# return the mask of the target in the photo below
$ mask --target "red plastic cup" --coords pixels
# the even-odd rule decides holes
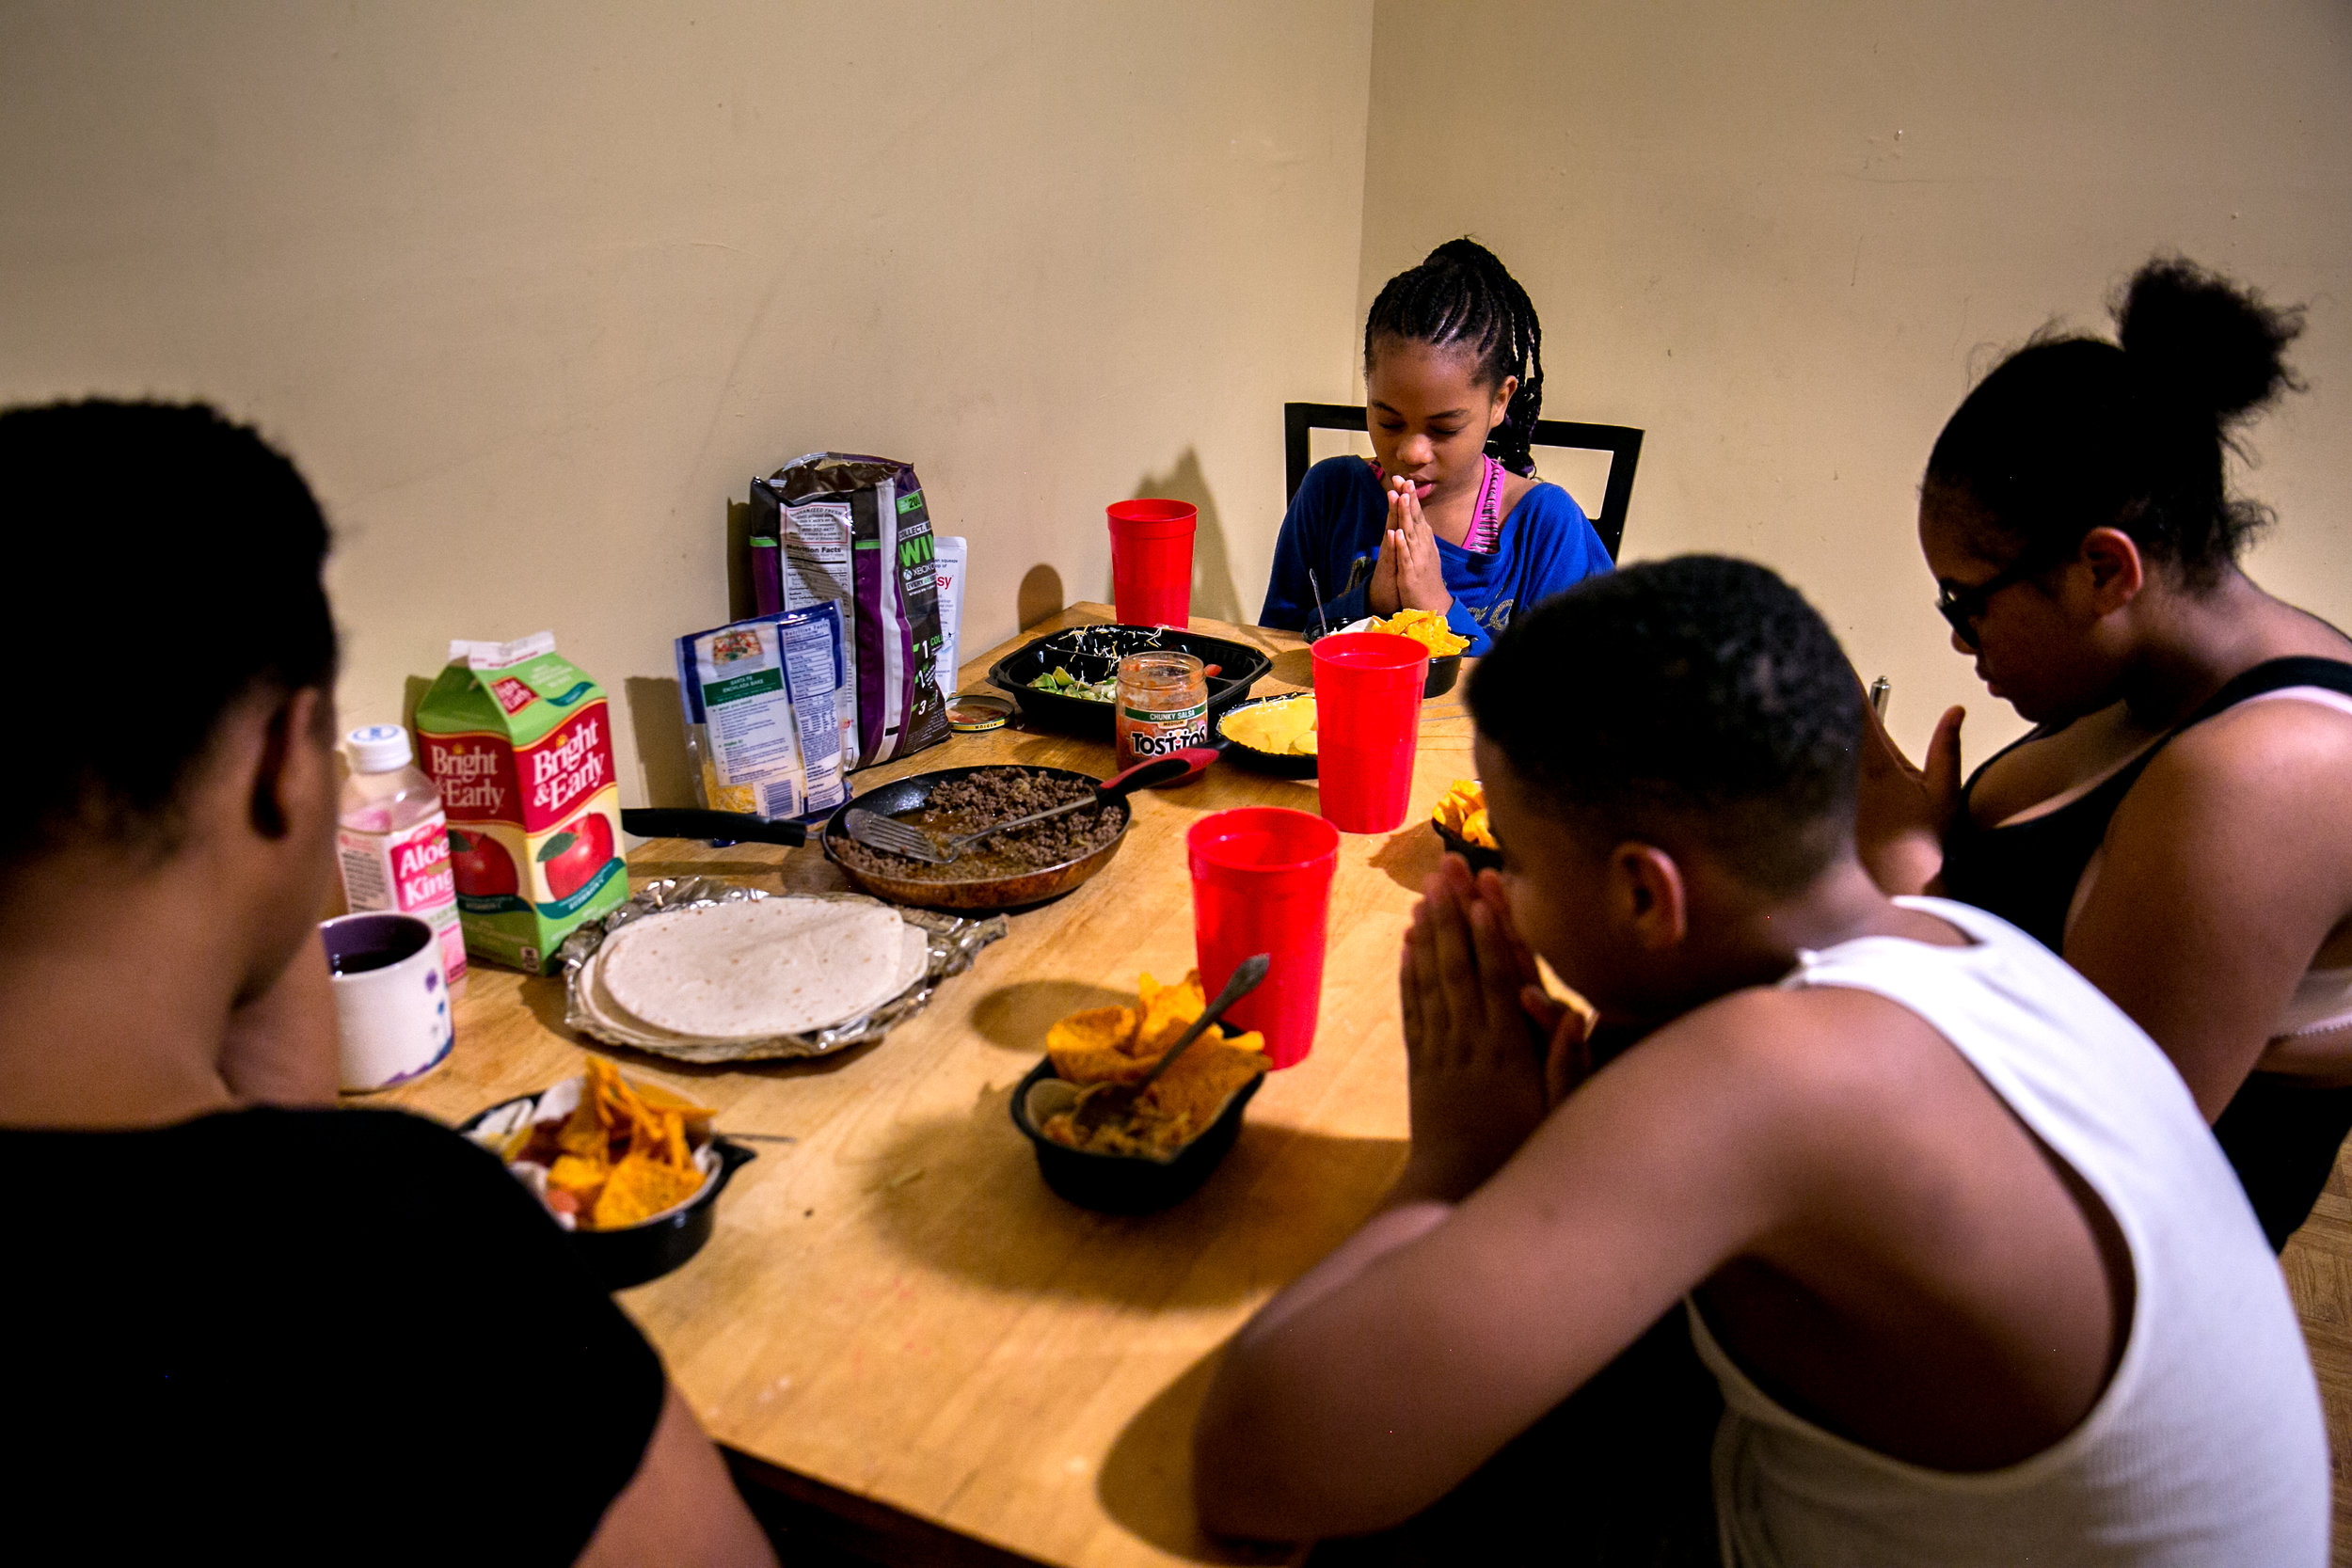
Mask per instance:
[[[1193,544],[1198,510],[1191,502],[1142,498],[1108,505],[1115,606],[1120,624],[1184,627],[1188,624]]]
[[[1329,823],[1303,812],[1275,807],[1244,807],[1213,814],[1194,823],[1187,836],[1195,917],[1197,962],[1205,994],[1216,996],[1244,959],[1262,952],[1273,958],[1266,978],[1225,1015],[1235,1027],[1262,1032],[1271,1068],[1284,1069],[1305,1058],[1311,1047],[1319,1010],[1328,905],[1340,838]]]
[[[1318,740],[1317,767],[1320,814],[1343,832],[1389,833],[1403,824],[1408,812],[1418,738],[1418,726],[1429,657],[1427,647],[1412,639],[1384,632],[1333,634],[1312,643]]]

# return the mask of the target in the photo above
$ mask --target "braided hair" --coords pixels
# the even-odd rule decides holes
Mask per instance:
[[[2042,337],[2010,356],[1977,387],[1945,426],[1927,465],[1926,488],[1963,499],[1994,533],[2010,536],[2029,551],[2056,558],[2098,526],[2121,528],[2145,551],[2176,566],[2191,590],[2211,586],[2269,518],[2267,508],[2228,491],[2223,458],[2242,422],[2299,384],[2284,362],[2284,351],[2303,328],[2302,309],[2268,306],[2258,293],[2177,257],[2155,259],[2137,271],[2114,309],[2118,341],[2083,336]]]
[[[1376,297],[1368,314],[1365,331],[1365,366],[1369,376],[1377,341],[1383,337],[1461,349],[1472,356],[1481,383],[1498,388],[1506,377],[1518,377],[1518,385],[1504,418],[1488,436],[1487,451],[1513,472],[1533,476],[1534,468],[1531,449],[1542,401],[1541,326],[1529,295],[1491,251],[1466,236],[1438,245],[1420,265],[1391,278]]]

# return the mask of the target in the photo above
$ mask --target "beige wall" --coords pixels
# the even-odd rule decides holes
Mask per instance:
[[[437,669],[450,636],[507,638],[540,628],[659,727],[673,636],[724,620],[723,509],[753,475],[821,446],[915,460],[940,529],[974,539],[965,646],[976,650],[1014,630],[1017,585],[1048,564],[1072,598],[1107,596],[1106,500],[1170,489],[1204,503],[1202,609],[1254,613],[1280,511],[1279,401],[1345,392],[1359,252],[1371,5],[883,4],[5,5],[0,14],[0,401],[88,392],[203,395],[261,424],[297,455],[342,532],[330,580],[347,637],[346,719],[397,714],[405,678]],[[644,793],[624,713],[621,770],[631,801]]]
[[[2352,9],[2337,0],[2189,4],[1913,3],[1523,5],[1486,0],[1382,0],[1377,10],[1359,304],[1438,241],[1469,230],[1493,245],[1531,290],[1547,330],[1548,413],[1639,424],[1648,432],[1625,546],[1629,559],[1702,548],[1751,555],[1773,564],[1816,597],[1866,673],[1895,678],[1894,730],[1915,749],[1947,702],[1971,705],[1971,756],[2022,726],[1990,701],[1942,634],[1912,531],[1919,470],[1942,421],[1994,356],[2056,315],[2096,328],[2109,291],[2154,249],[2174,248],[2313,308],[2296,358],[2312,387],[2253,429],[2264,463],[2249,487],[2277,506],[2281,525],[2249,561],[2260,581],[2345,626],[2352,618]]]
[[[454,5],[0,4],[0,400],[99,390],[209,396],[270,430],[302,460],[342,531],[331,579],[349,641],[348,717],[386,716],[453,636],[510,636],[547,626],[622,699],[624,779],[644,798],[627,708],[666,721],[669,639],[724,616],[723,508],[754,473],[824,444],[914,459],[943,528],[975,539],[967,648],[1013,630],[1020,583],[1041,566],[1070,599],[1106,593],[1105,499],[1173,492],[1204,503],[1200,608],[1254,613],[1279,515],[1279,401],[1352,396],[1360,311],[1380,280],[1454,232],[1488,239],[1531,286],[1550,333],[1551,411],[1648,429],[1627,553],[1731,549],[1776,563],[1822,602],[1865,670],[1896,677],[1895,728],[1915,745],[1945,701],[1971,701],[1976,745],[2014,731],[1939,636],[1910,530],[1918,467],[1972,372],[2054,314],[2094,326],[2108,290],[2150,250],[2174,246],[2314,307],[2299,360],[2313,388],[2258,427],[2255,488],[2283,518],[2251,563],[2262,579],[2340,621],[2352,621],[2352,12],[2336,0],[2233,5],[1525,6],[1470,0],[1295,5]]]

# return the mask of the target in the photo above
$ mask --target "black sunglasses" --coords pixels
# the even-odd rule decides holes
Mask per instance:
[[[2045,552],[2031,551],[1984,582],[1960,587],[1940,583],[1935,608],[1965,646],[1973,652],[1979,646],[1974,624],[1983,615],[1993,596],[2007,588],[2051,569],[2064,559],[2063,554],[2054,558]]]

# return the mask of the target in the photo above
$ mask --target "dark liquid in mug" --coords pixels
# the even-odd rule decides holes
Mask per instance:
[[[393,966],[412,955],[390,950],[373,950],[342,954],[329,954],[330,973],[340,975],[358,974]]]

